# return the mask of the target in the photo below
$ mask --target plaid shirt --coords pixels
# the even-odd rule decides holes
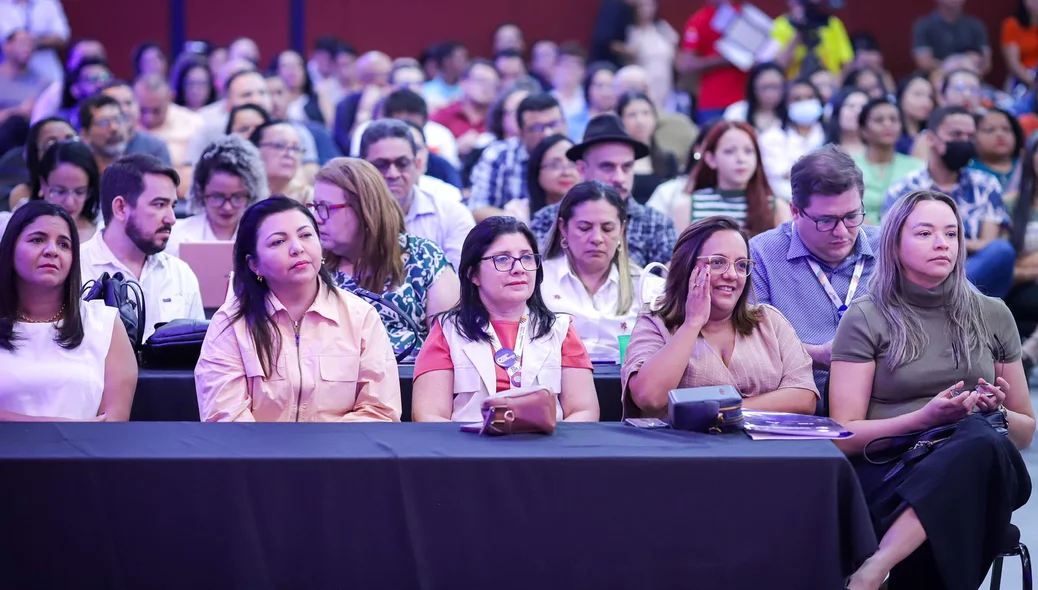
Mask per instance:
[[[510,201],[527,197],[527,165],[529,156],[523,143],[517,137],[493,142],[485,148],[471,174],[471,188],[468,202],[469,208],[473,210],[489,206],[501,208]]]
[[[967,168],[962,170],[958,184],[950,195],[957,203],[963,222],[966,239],[976,239],[980,236],[982,224],[989,221],[1001,225],[1009,225],[1009,218],[1002,197],[1001,186],[996,177],[980,170]],[[888,190],[883,207],[884,216],[898,198],[916,191],[925,190],[945,192],[936,186],[927,168],[923,168],[894,183]]]
[[[627,228],[627,244],[630,261],[643,268],[652,262],[669,263],[677,240],[677,233],[671,219],[659,211],[647,207],[628,197],[627,202],[628,223]],[[559,203],[541,208],[533,217],[530,227],[540,243],[545,242],[558,215]]]

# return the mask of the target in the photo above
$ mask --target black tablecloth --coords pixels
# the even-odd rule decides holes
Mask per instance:
[[[860,488],[851,465],[829,441],[753,442],[741,434],[720,437],[683,432],[639,430],[619,424],[562,424],[553,436],[532,435],[493,439],[459,432],[456,424],[192,424],[188,423],[0,424],[0,560],[4,588],[242,588],[537,589],[840,588],[853,563],[874,551],[876,543]]]
[[[150,370],[142,368],[139,373],[138,384],[131,413],[131,421],[199,421],[199,415],[192,371],[183,370]],[[620,421],[622,412],[619,365],[596,365],[594,369],[595,384],[600,406],[600,421]],[[411,421],[412,380],[414,365],[404,364],[399,367],[402,400],[403,421]]]

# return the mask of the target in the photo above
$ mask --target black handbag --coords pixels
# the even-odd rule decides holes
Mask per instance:
[[[684,389],[677,389],[669,392],[669,420],[672,428],[707,433],[727,433],[744,429],[744,418],[742,412],[742,397],[731,385],[721,385]]]
[[[178,369],[194,369],[199,359],[203,342],[210,324],[209,320],[177,319],[159,325],[141,349],[141,364],[151,368]]]
[[[1008,425],[1005,417],[1001,411],[995,410],[990,412],[974,414],[956,422],[921,431],[898,435],[882,437],[870,441],[863,449],[863,457],[870,463],[876,465],[894,465],[884,478],[886,482],[903,469],[911,466],[930,454],[954,435],[960,424],[969,419],[981,419],[1001,434],[1008,435]]]
[[[83,285],[83,300],[87,301],[96,300],[102,300],[106,305],[117,309],[135,352],[139,352],[143,343],[143,334],[146,328],[146,313],[144,295],[139,283],[133,280],[124,278],[121,272],[110,275],[106,272],[96,279],[88,281]]]

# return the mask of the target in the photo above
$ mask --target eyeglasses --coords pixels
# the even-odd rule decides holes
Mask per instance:
[[[89,187],[82,187],[75,189],[70,189],[58,186],[52,186],[48,188],[47,193],[51,199],[65,202],[71,197],[82,200],[88,196],[89,192]]]
[[[388,173],[391,166],[395,166],[397,170],[401,173],[411,168],[414,163],[414,159],[404,156],[394,160],[382,159],[375,159],[370,162],[380,173],[384,175]]]
[[[204,199],[207,205],[221,207],[228,203],[234,207],[242,207],[248,204],[251,196],[248,192],[241,192],[228,195],[221,193],[212,193],[204,195]]]
[[[288,153],[294,156],[301,156],[305,151],[301,146],[297,145],[286,144],[281,142],[262,142],[258,144],[260,148],[264,147],[272,149],[279,152]]]
[[[840,217],[827,217],[815,218],[801,210],[801,214],[815,222],[816,229],[821,232],[830,232],[834,230],[838,223],[842,222],[845,228],[849,229],[861,226],[867,213],[863,210],[860,212],[853,213]]]
[[[572,169],[576,169],[576,164],[568,159],[557,159],[544,163],[541,169],[553,172],[557,172]]]
[[[481,258],[481,260],[492,260],[496,270],[502,272],[511,272],[514,268],[515,263],[519,262],[522,268],[527,271],[534,271],[540,268],[541,256],[538,254],[526,254],[519,257],[515,257],[505,254],[490,256]]]
[[[315,215],[323,221],[328,221],[331,212],[349,207],[349,204],[332,204],[312,202],[306,205]]]
[[[714,275],[722,275],[727,272],[734,262],[724,256],[718,255],[713,256],[703,256],[697,257],[697,260],[707,260],[710,272]],[[734,261],[736,272],[743,277],[749,276],[755,263],[751,259],[739,259]]]
[[[115,128],[123,124],[127,120],[122,116],[117,117],[101,118],[94,119],[91,126],[96,126],[105,129]]]
[[[563,120],[556,120],[551,122],[534,124],[529,125],[526,129],[531,133],[545,133],[559,129],[563,125]]]

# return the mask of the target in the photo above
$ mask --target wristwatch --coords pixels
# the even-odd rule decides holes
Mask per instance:
[[[1007,427],[1009,426],[1008,409],[1002,404],[1001,403],[998,409],[998,410],[1002,415]]]

